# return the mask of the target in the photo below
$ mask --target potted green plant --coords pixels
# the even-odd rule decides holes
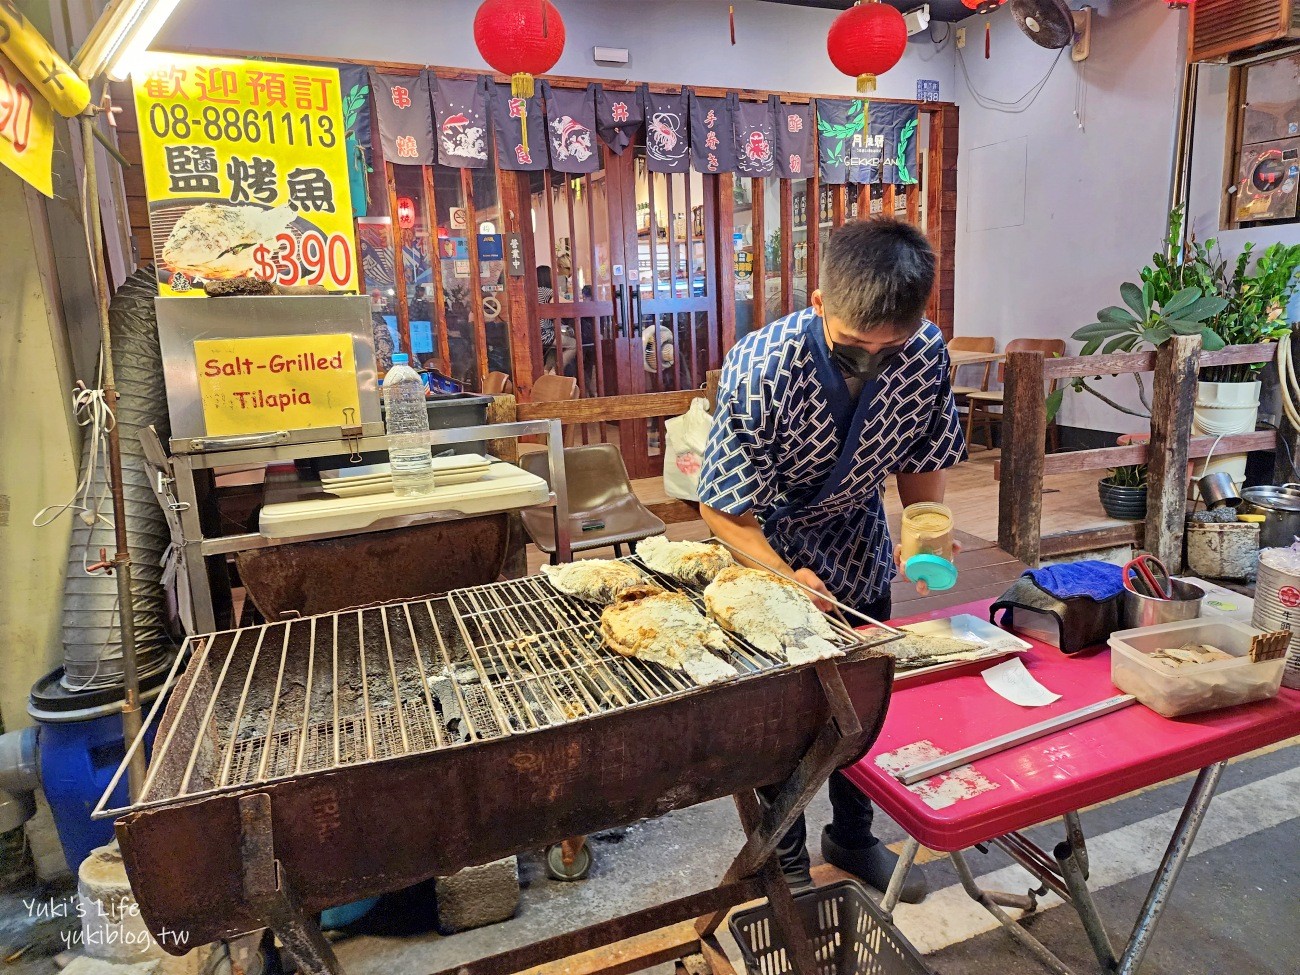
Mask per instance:
[[[1103,508],[1109,517],[1122,520],[1141,520],[1145,518],[1147,505],[1147,465],[1130,465],[1110,469],[1107,476],[1098,482],[1099,497]]]
[[[1300,245],[1272,244],[1256,256],[1255,245],[1248,241],[1231,264],[1223,258],[1215,238],[1201,243],[1192,237],[1185,248],[1181,247],[1183,212],[1177,209],[1171,215],[1165,254],[1156,256],[1142,278],[1152,283],[1157,298],[1175,288],[1193,286],[1222,297],[1227,304],[1205,324],[1224,345],[1245,345],[1274,342],[1289,333],[1284,311],[1297,286],[1296,272],[1300,267]],[[1193,422],[1193,434],[1218,437],[1255,430],[1260,405],[1262,364],[1234,364],[1208,367],[1200,372]],[[1246,455],[1219,455],[1210,466],[1201,461],[1194,470],[1195,477],[1216,469],[1230,473],[1239,484],[1244,478]]]

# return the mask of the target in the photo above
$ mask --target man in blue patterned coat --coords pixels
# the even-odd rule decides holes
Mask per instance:
[[[924,235],[906,223],[880,219],[847,224],[832,235],[812,306],[749,334],[728,353],[723,367],[714,422],[699,483],[702,516],[712,531],[733,547],[874,618],[888,620],[895,563],[882,501],[886,478],[894,474],[902,504],[943,500],[947,469],[965,459],[965,445],[949,382],[949,360],[939,328],[922,317],[935,281],[935,255]],[[824,858],[884,891],[897,860],[871,833],[873,806],[839,771],[829,781],[833,820],[821,837]],[[800,821],[777,850],[788,881],[795,887],[810,883],[805,823]],[[903,890],[904,901],[918,902],[927,892],[923,875],[915,869]]]

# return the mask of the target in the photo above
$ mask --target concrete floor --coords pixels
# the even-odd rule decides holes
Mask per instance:
[[[1300,970],[1300,857],[1300,747],[1293,743],[1237,762],[1226,771],[1210,815],[1141,970],[1144,975],[1293,975]],[[421,975],[701,889],[721,875],[742,838],[730,802],[720,800],[594,839],[596,858],[591,878],[580,884],[563,884],[548,880],[536,856],[522,858],[523,898],[519,915],[504,924],[443,938],[428,930],[431,911],[426,897],[389,899],[337,949],[350,975]],[[1093,865],[1104,886],[1098,896],[1099,909],[1110,925],[1112,941],[1123,941],[1149,886],[1151,871],[1191,784],[1184,779],[1086,811],[1081,818],[1095,850],[1113,851],[1107,866]],[[926,961],[941,975],[1001,975],[1042,970],[961,893],[949,862],[939,857],[925,866],[934,892],[925,904],[899,910],[899,928],[920,947],[931,948]],[[1081,973],[1096,971],[1086,939],[1073,913],[1046,907],[1029,927]],[[999,853],[969,857],[977,875],[1018,871]],[[815,838],[830,815],[824,795],[810,809],[810,834]],[[876,832],[893,845],[904,839],[900,829],[882,816]],[[1048,848],[1059,838],[1056,825],[1031,830],[1031,836]],[[821,862],[814,840],[814,862]]]

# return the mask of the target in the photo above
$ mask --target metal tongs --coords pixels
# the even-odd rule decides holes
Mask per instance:
[[[1168,601],[1174,598],[1171,575],[1159,559],[1149,554],[1141,554],[1123,566],[1123,583],[1125,588],[1138,595],[1148,598]]]

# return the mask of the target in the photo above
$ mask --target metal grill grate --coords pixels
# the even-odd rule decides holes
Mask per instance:
[[[263,782],[524,733],[700,690],[685,674],[612,652],[601,643],[600,608],[559,593],[540,577],[529,578],[454,591],[445,597],[355,610],[190,638],[168,680],[167,728],[158,738],[141,796],[132,808],[160,805],[191,797],[244,788]],[[725,656],[743,679],[788,665],[729,634]],[[664,588],[686,593],[703,613],[702,594],[629,560]],[[862,640],[847,627],[834,622],[843,648],[862,646]],[[181,681],[176,680],[181,659],[191,660]],[[103,799],[96,814],[119,815],[126,810],[103,810]]]

